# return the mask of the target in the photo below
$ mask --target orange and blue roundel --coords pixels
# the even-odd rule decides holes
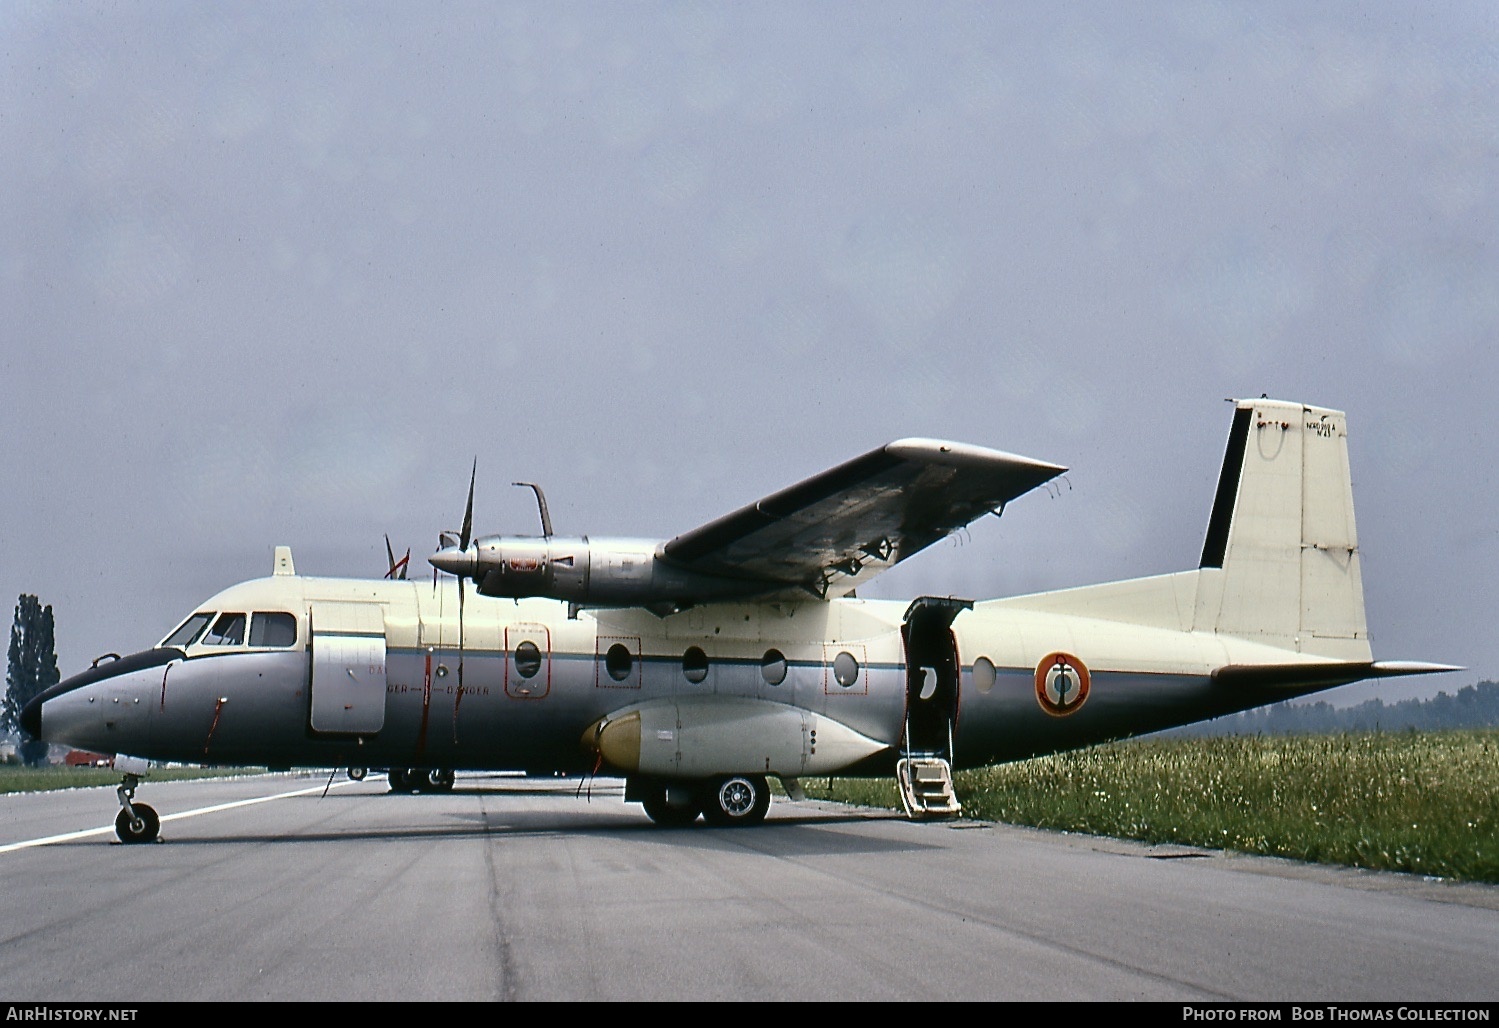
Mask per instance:
[[[1090,687],[1090,673],[1082,661],[1067,652],[1054,652],[1047,655],[1038,663],[1035,674],[1035,690],[1039,705],[1049,715],[1057,717],[1067,716],[1077,711],[1088,698]]]

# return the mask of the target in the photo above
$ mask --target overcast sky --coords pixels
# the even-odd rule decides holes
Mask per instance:
[[[364,576],[385,572],[385,532],[424,577],[440,531],[459,525],[472,460],[478,460],[475,532],[537,532],[535,501],[514,480],[542,482],[559,534],[671,536],[902,435],[949,437],[1068,465],[1068,477],[875,580],[864,596],[996,596],[1193,568],[1199,555],[1234,398],[1262,394],[1347,410],[1367,605],[1376,658],[1461,663],[1469,672],[1380,687],[1389,699],[1499,678],[1495,384],[1499,382],[1499,9],[1491,1],[1428,3],[375,3],[4,3],[0,19],[0,603],[30,592],[54,608],[61,673],[151,645],[212,592],[270,571],[274,545],[291,544],[301,573]],[[1332,694],[1343,702],[1377,694],[1366,684]]]

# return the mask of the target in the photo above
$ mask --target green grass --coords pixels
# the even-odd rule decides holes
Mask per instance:
[[[63,767],[58,766],[35,768],[6,765],[0,767],[0,793],[30,792],[105,786],[116,787],[121,783],[122,774],[109,768]],[[149,781],[165,781],[241,775],[255,772],[244,769],[230,768],[166,768],[151,770]]]
[[[954,783],[966,817],[1160,843],[1174,843],[1452,879],[1499,883],[1499,732],[1490,730],[1287,736],[1254,736],[1124,742],[958,774]],[[893,781],[819,780],[804,781],[808,793],[822,798],[900,809]]]

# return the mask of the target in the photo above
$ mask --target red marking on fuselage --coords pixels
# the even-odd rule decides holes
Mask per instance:
[[[463,676],[464,662],[461,653],[458,668],[458,684],[453,711],[453,742],[456,747],[458,743],[458,714],[464,692]]]
[[[425,749],[427,732],[429,720],[432,667],[432,654],[430,648],[425,656],[423,686],[422,713],[418,743],[416,753],[416,761],[420,765]]]
[[[225,701],[225,697],[220,697],[215,704],[213,719],[205,742],[204,751],[205,757],[208,753],[209,747],[213,735],[216,730]]]

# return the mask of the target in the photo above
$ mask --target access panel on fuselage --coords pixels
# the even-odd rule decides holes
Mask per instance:
[[[311,605],[311,651],[310,726],[315,733],[374,735],[384,726],[386,679],[386,644],[383,608],[379,603],[317,602]]]

